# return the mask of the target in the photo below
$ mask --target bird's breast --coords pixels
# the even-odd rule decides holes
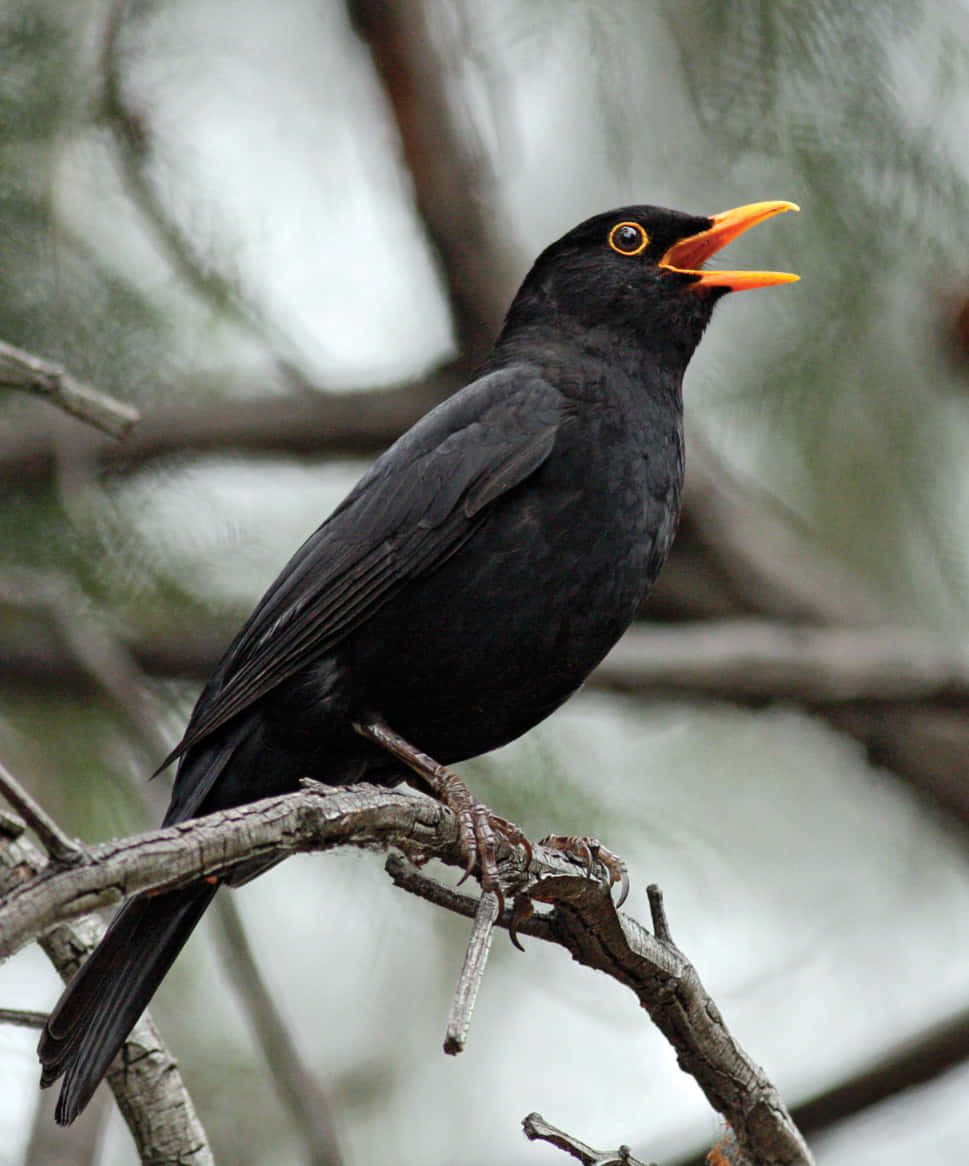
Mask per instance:
[[[577,689],[628,625],[645,598],[669,548],[677,518],[682,476],[682,441],[677,417],[664,432],[637,431],[604,409],[602,415],[564,424],[551,455],[531,477],[498,499],[470,539],[432,573],[401,589],[352,639],[353,669],[367,691],[362,694],[405,738],[410,730],[421,736],[418,745],[444,762],[474,755],[506,743],[542,719]]]

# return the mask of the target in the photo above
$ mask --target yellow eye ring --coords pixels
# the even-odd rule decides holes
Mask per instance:
[[[620,255],[629,257],[637,255],[643,252],[649,244],[649,238],[645,230],[638,223],[630,221],[624,221],[617,224],[610,230],[608,238],[609,246]]]

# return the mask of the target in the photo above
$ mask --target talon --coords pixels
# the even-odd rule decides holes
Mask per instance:
[[[593,877],[596,862],[601,863],[610,877],[610,884],[620,883],[620,893],[616,904],[617,909],[623,905],[629,893],[629,881],[627,868],[625,862],[606,848],[595,838],[587,837],[550,835],[542,839],[542,844],[563,853],[585,864],[587,877]]]
[[[598,849],[599,843],[594,839],[577,836],[549,835],[542,839],[541,844],[582,862],[585,867],[586,876],[591,878],[594,872],[594,860],[592,846]]]
[[[513,945],[520,951],[524,953],[524,948],[518,937],[517,925],[533,913],[532,903],[527,896],[521,895],[516,897],[508,927],[509,937]]]
[[[628,871],[623,867],[620,877],[620,892],[616,904],[617,909],[621,908],[625,902],[629,894],[630,886]]]

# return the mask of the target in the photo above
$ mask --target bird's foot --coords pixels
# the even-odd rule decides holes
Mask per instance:
[[[550,835],[541,840],[540,845],[556,850],[571,856],[584,863],[589,877],[593,874],[595,862],[599,862],[606,870],[610,877],[610,884],[620,883],[620,891],[616,906],[621,907],[627,898],[629,890],[628,870],[625,861],[601,844],[597,839],[586,836],[564,836]]]
[[[353,725],[357,732],[388,750],[417,774],[438,800],[452,811],[457,819],[460,853],[465,862],[465,871],[462,882],[477,868],[478,878],[483,890],[498,895],[499,914],[504,905],[504,894],[501,888],[497,865],[497,836],[501,835],[511,847],[524,848],[526,867],[532,857],[531,843],[517,826],[493,813],[489,808],[473,796],[465,782],[457,775],[412,745],[380,720],[372,719]]]

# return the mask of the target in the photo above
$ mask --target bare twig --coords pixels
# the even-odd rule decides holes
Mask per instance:
[[[159,1036],[147,1012],[134,1027],[122,1051],[109,1069],[108,1082],[133,1135],[142,1162],[157,1164],[178,1162],[188,1166],[212,1166],[213,1160],[203,1128],[196,1115],[176,1063]],[[40,933],[40,945],[64,979],[69,980],[103,935],[103,925],[94,917],[74,923],[63,924]],[[7,904],[27,878],[43,876],[46,860],[38,848],[25,837],[12,840],[0,838],[0,903]]]
[[[494,891],[487,891],[481,895],[474,918],[473,925],[449,1013],[443,1047],[446,1054],[455,1055],[464,1050],[472,1014],[486,966],[492,943],[494,927],[500,915],[499,897]]]
[[[431,903],[473,920],[478,910],[478,898],[460,893],[424,875],[418,867],[400,854],[390,853],[385,864],[385,870],[396,885]],[[546,940],[553,939],[547,915],[532,914],[525,918],[516,917],[515,908],[506,908],[496,924],[503,928]]]
[[[655,884],[650,884],[647,888],[647,895],[649,903],[654,936],[662,942],[672,944],[672,938],[665,909],[665,905],[661,889]]]
[[[139,415],[136,409],[82,383],[60,366],[0,340],[0,386],[44,396],[66,412],[116,438],[124,437],[138,420]]]
[[[7,1024],[19,1027],[42,1029],[47,1020],[48,1014],[44,1012],[4,1008],[0,1008],[0,1024]]]
[[[530,1140],[541,1140],[564,1150],[585,1166],[652,1166],[632,1156],[628,1146],[621,1146],[615,1151],[597,1151],[570,1135],[550,1124],[538,1113],[531,1113],[524,1118],[522,1123],[525,1136]]]
[[[54,862],[61,864],[73,864],[83,860],[84,850],[77,841],[69,837],[0,762],[0,792],[12,807],[33,830]]]
[[[87,863],[64,872],[44,872],[9,895],[0,919],[0,954],[15,950],[48,926],[124,894],[171,887],[226,870],[243,858],[279,859],[297,851],[327,849],[346,844],[366,847],[396,845],[406,852],[435,857],[460,869],[465,863],[456,818],[446,807],[414,792],[362,785],[328,790],[312,782],[300,792],[269,799],[148,834],[89,848]],[[606,972],[631,989],[677,1052],[680,1065],[694,1076],[715,1109],[723,1115],[756,1162],[788,1166],[808,1166],[812,1159],[772,1085],[729,1034],[718,1011],[685,956],[669,943],[656,939],[632,919],[617,912],[611,898],[608,872],[591,878],[563,853],[536,845],[527,871],[518,850],[498,835],[496,861],[511,868],[518,862],[515,878],[531,898],[555,906],[549,920],[550,935],[579,962]]]

